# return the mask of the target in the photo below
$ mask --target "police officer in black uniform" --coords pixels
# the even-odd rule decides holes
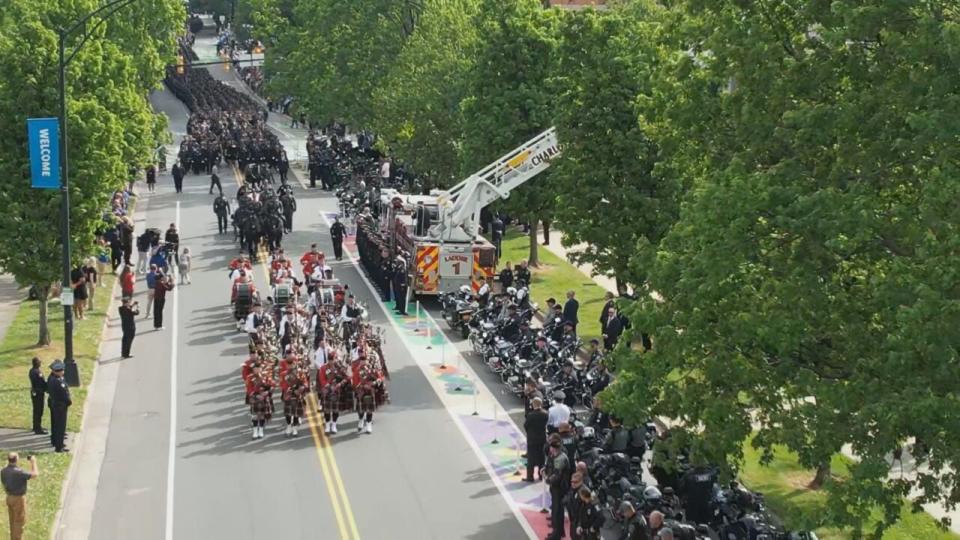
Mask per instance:
[[[395,311],[401,315],[407,315],[406,308],[407,282],[407,273],[405,261],[399,255],[393,265],[393,286],[396,304]]]
[[[343,250],[342,245],[345,234],[345,226],[340,222],[338,216],[331,226],[330,231],[332,239],[335,258],[339,261],[342,260]]]
[[[209,190],[209,194],[212,194],[215,185],[222,196],[223,191],[219,176],[218,175],[218,167],[212,167],[211,176],[211,182]]]
[[[182,188],[184,176],[184,170],[180,166],[179,161],[174,163],[171,172],[175,185],[175,189],[177,193],[182,193]]]
[[[47,383],[42,374],[41,369],[41,360],[37,357],[32,358],[32,366],[29,372],[29,377],[31,385],[31,395],[33,418],[33,433],[39,435],[47,434],[48,432],[42,428],[42,418],[44,406],[44,397],[47,387]]]
[[[220,234],[226,233],[228,229],[228,217],[230,214],[230,204],[221,192],[214,201],[213,208],[218,221],[218,229]]]
[[[65,439],[68,409],[72,403],[70,391],[63,377],[65,366],[62,361],[56,360],[50,365],[51,373],[47,380],[48,403],[51,413],[51,443],[57,453],[70,451],[65,447]]]

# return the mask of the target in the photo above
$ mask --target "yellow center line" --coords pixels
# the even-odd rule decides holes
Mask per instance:
[[[307,399],[307,420],[315,446],[325,485],[333,507],[341,538],[345,540],[360,540],[358,529],[337,463],[329,440],[323,432],[319,429],[320,415],[317,411],[317,402],[314,393],[309,393]],[[269,285],[270,272],[266,262],[270,256],[262,243],[258,248],[258,253],[260,264]],[[238,185],[243,184],[239,169],[234,164],[235,179]]]

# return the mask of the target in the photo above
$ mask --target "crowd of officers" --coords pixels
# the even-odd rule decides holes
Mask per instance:
[[[219,178],[215,174],[219,165],[225,160],[237,164],[242,172],[251,163],[264,164],[280,170],[282,179],[289,168],[288,160],[278,137],[267,128],[268,112],[257,104],[251,97],[214,79],[206,69],[189,69],[181,74],[169,70],[165,81],[173,93],[192,111],[187,124],[187,135],[181,143],[178,156],[183,171],[211,175],[211,191],[214,186],[220,188]]]

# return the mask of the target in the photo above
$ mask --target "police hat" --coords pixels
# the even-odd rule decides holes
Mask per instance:
[[[560,401],[564,400],[566,396],[565,395],[563,391],[556,391],[558,392],[554,392],[553,397],[554,400],[560,400]]]
[[[65,369],[65,365],[62,361],[58,360],[54,360],[49,366],[52,371],[62,371]]]

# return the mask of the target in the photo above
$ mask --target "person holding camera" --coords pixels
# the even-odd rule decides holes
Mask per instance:
[[[172,276],[164,274],[160,274],[157,279],[154,289],[153,314],[154,316],[154,330],[163,330],[163,311],[165,304],[166,296],[167,292],[173,290],[174,286]]]
[[[122,336],[121,343],[121,357],[126,359],[131,357],[131,348],[136,332],[136,325],[135,318],[139,313],[139,303],[133,301],[125,296],[122,300],[122,304],[119,308],[119,313],[121,321]]]
[[[8,465],[0,471],[0,477],[5,493],[9,519],[11,540],[20,540],[23,535],[23,531],[26,520],[26,494],[28,481],[39,476],[39,472],[35,456],[31,455],[27,458],[30,463],[30,472],[25,471],[18,466],[19,455],[15,452],[10,452],[8,456]]]

